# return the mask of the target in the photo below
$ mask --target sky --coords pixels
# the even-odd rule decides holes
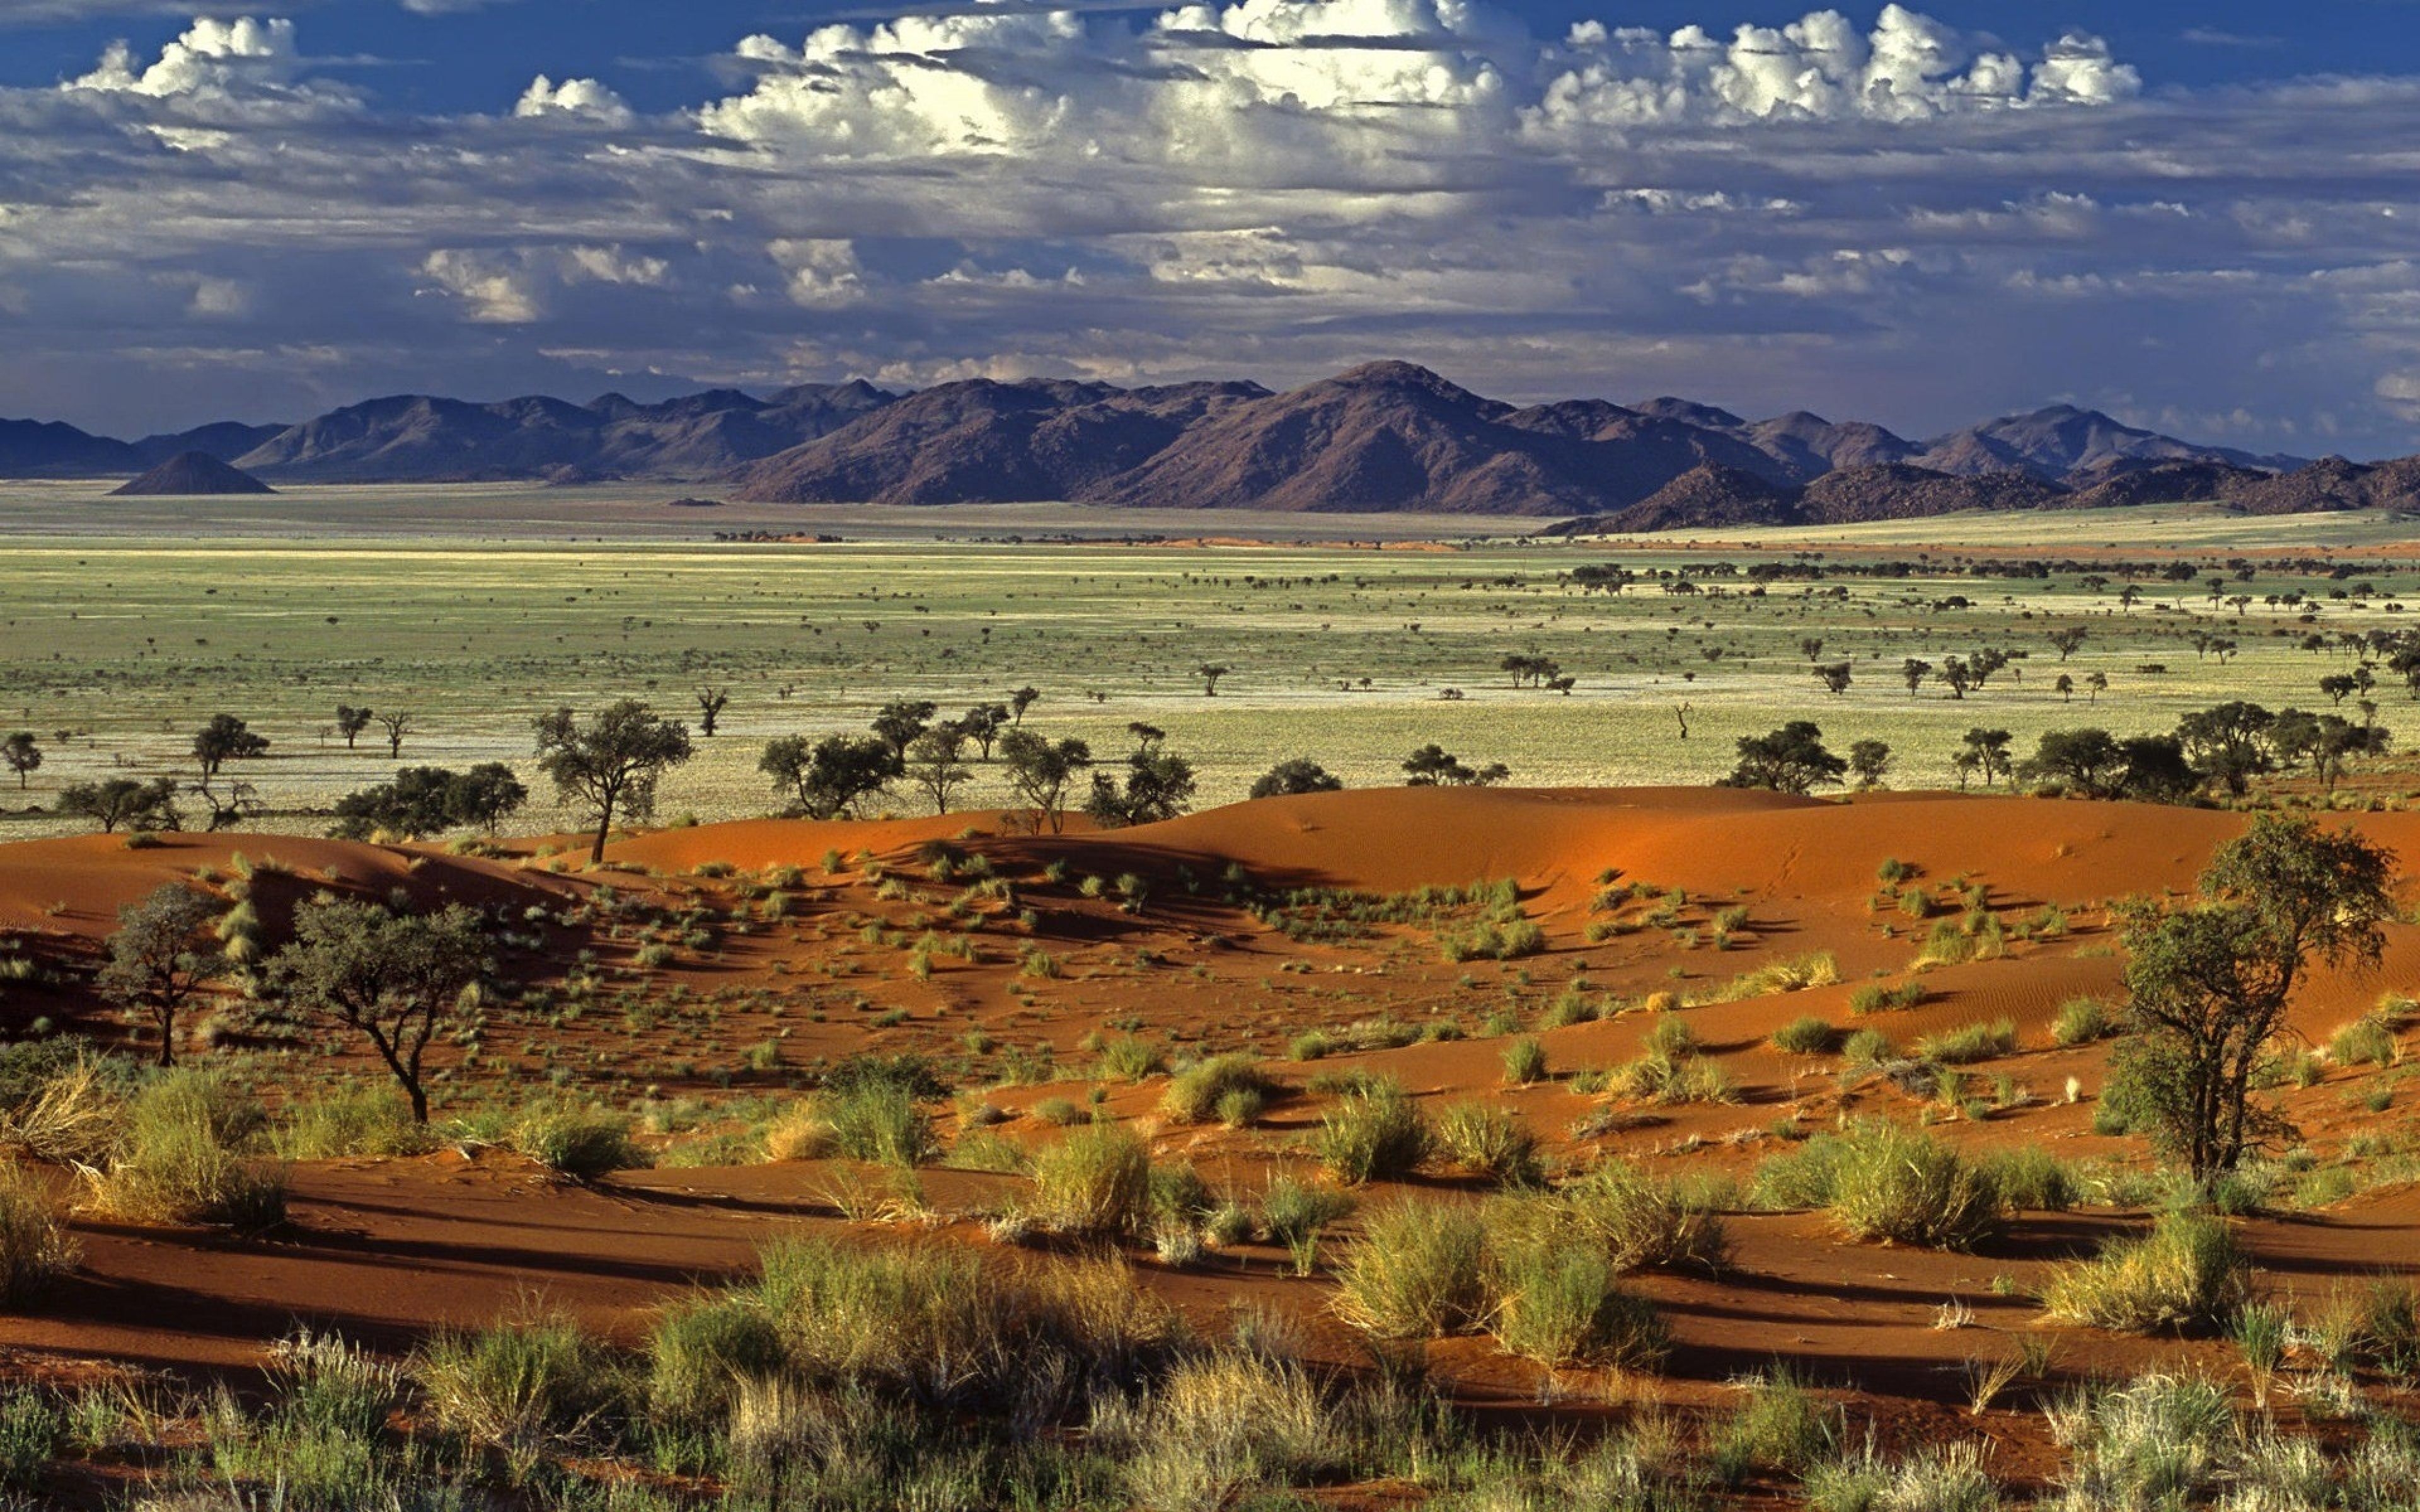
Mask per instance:
[[[147,0],[0,0],[0,410],[132,436],[224,418],[288,422],[379,393],[633,395],[867,378],[897,389],[970,377],[1075,377],[1125,383],[1247,377],[1283,389],[1373,358],[1404,358],[1511,401],[1677,393],[1758,417],[1802,408],[1919,437],[2049,402],[2075,402],[2189,439],[2305,455],[2420,452],[2420,0],[1948,0],[1832,10],[1748,0],[1268,0],[1068,8],[946,0],[286,0],[243,13]]]

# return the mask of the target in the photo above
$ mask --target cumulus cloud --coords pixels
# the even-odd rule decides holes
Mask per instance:
[[[2273,417],[2271,440],[2323,433],[2391,445],[2420,415],[2420,281],[2406,259],[2420,199],[2396,145],[2420,131],[2420,79],[2316,80],[2212,92],[2149,91],[2136,68],[2085,34],[1981,39],[1905,7],[1654,31],[1588,22],[1548,39],[1478,0],[1174,0],[1150,15],[995,3],[721,42],[739,78],[684,109],[635,112],[609,80],[545,72],[475,114],[416,116],[328,78],[284,18],[200,21],[151,56],[118,48],[61,87],[0,91],[0,289],[20,362],[0,368],[0,406],[151,429],[255,393],[254,412],[290,413],[393,388],[582,391],[612,371],[764,384],[861,371],[902,382],[1038,372],[1139,381],[1240,373],[1284,384],[1378,354],[1423,358],[1507,396],[1690,392],[1748,410],[1809,405],[1920,431],[2063,393],[2155,414]]]
[[[571,118],[611,127],[627,127],[635,119],[633,113],[615,90],[592,78],[566,78],[559,84],[543,74],[536,77],[516,104],[513,115],[524,119]]]

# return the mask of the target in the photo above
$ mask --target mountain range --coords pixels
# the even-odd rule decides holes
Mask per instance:
[[[1900,517],[1977,509],[2060,508],[2211,499],[2257,512],[2420,507],[2420,458],[2373,465],[2249,453],[2177,440],[2067,405],[2008,416],[1919,442],[1864,421],[1833,422],[1805,410],[1760,421],[1672,396],[1627,404],[1579,398],[1522,408],[1479,395],[1411,363],[1378,362],[1281,393],[1244,380],[1127,388],[1092,381],[970,379],[900,394],[860,382],[800,385],[765,398],[724,388],[646,405],[612,393],[582,405],[542,395],[482,404],[422,394],[375,399],[287,426],[223,424],[128,443],[55,424],[0,420],[0,477],[127,476],[194,453],[278,485],[374,482],[710,480],[746,501],[923,504],[1064,500],[1112,507],[1347,512],[1400,510],[1570,518],[1569,529],[1622,531]]]

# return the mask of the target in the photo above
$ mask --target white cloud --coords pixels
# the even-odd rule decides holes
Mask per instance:
[[[535,78],[518,102],[512,114],[522,119],[570,117],[611,127],[627,127],[634,121],[634,115],[616,91],[592,78],[566,78],[558,85],[543,73]]]
[[[0,409],[101,419],[166,395],[183,419],[256,392],[253,409],[295,413],[378,390],[585,390],[593,373],[659,371],[750,383],[861,370],[911,380],[1029,371],[1134,380],[1239,374],[1282,384],[1377,354],[1428,359],[1508,397],[1677,391],[1769,411],[1807,403],[1916,430],[2091,388],[2145,414],[2271,417],[2272,436],[2332,434],[2390,446],[2419,420],[2420,281],[2405,260],[2420,199],[2400,145],[2420,134],[2420,80],[2386,77],[2152,93],[2105,44],[2078,35],[1980,39],[1900,6],[1761,25],[1649,31],[1589,23],[1549,40],[1475,0],[1202,0],[1145,16],[1002,4],[740,40],[730,56],[748,77],[680,111],[636,113],[607,80],[547,72],[477,114],[414,116],[332,80],[283,19],[198,22],[153,56],[117,49],[66,86],[0,90],[0,269],[16,363],[0,369]]]

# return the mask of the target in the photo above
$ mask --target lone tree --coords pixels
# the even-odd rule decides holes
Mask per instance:
[[[384,730],[388,743],[390,759],[399,759],[400,748],[406,734],[412,732],[413,716],[408,712],[393,712],[376,717],[376,720]]]
[[[225,762],[257,758],[265,753],[271,745],[267,739],[249,731],[246,721],[231,714],[214,715],[194,737],[192,751],[206,780],[216,776]]]
[[[1971,728],[1963,736],[1962,755],[1970,754],[1974,760],[1961,768],[1979,771],[1988,788],[1993,786],[1998,779],[2009,777],[2012,769],[2010,751],[2012,736],[2007,729]]]
[[[1012,725],[1020,729],[1023,716],[1035,703],[1041,700],[1042,694],[1038,688],[1029,686],[1013,690],[1008,699]]]
[[[1848,757],[1849,769],[1854,778],[1856,787],[1861,790],[1869,790],[1881,786],[1889,770],[1892,757],[1891,747],[1879,739],[1864,739],[1853,743]]]
[[[937,706],[932,701],[898,701],[884,705],[872,721],[872,730],[888,747],[894,760],[904,762],[908,746],[930,727]]]
[[[1063,830],[1068,790],[1078,776],[1092,766],[1093,759],[1087,742],[1071,736],[1053,742],[1032,733],[1015,728],[1000,740],[1000,748],[1014,792],[1033,811],[1036,829],[1046,825],[1053,834]]]
[[[1139,745],[1128,758],[1124,784],[1108,773],[1094,772],[1086,809],[1087,815],[1107,828],[1149,824],[1173,818],[1186,811],[1198,787],[1191,763],[1164,749],[1165,732],[1142,722],[1128,725]]]
[[[535,748],[541,769],[552,779],[560,800],[582,806],[596,820],[591,863],[600,863],[616,815],[638,820],[652,815],[657,786],[664,772],[690,759],[692,748],[685,726],[655,716],[644,702],[627,699],[609,705],[583,725],[568,706],[537,717]]]
[[[1816,678],[1828,693],[1837,696],[1845,692],[1852,685],[1854,678],[1852,662],[1841,661],[1818,665],[1812,670]]]
[[[1279,763],[1254,781],[1248,795],[1253,799],[1314,793],[1342,791],[1343,782],[1316,763],[1306,758],[1291,758]]]
[[[2088,629],[2081,625],[2061,627],[2052,630],[2047,638],[2053,648],[2058,652],[2060,662],[2066,662],[2088,639]]]
[[[2253,1088],[2281,1031],[2302,971],[2313,959],[2334,967],[2375,968],[2381,957],[2382,923],[2395,916],[2388,889],[2395,857],[2350,830],[2324,832],[2310,818],[2262,814],[2242,836],[2221,846],[2198,881],[2203,903],[2166,914],[2146,900],[2131,905],[2125,933],[2131,1039],[2114,1057],[2110,1097],[2164,1157],[2180,1162],[2199,1182],[2234,1168],[2250,1149],[2290,1132],[2279,1111],[2254,1099]]]
[[[730,701],[727,689],[711,687],[699,688],[695,695],[700,710],[700,730],[703,736],[710,738],[715,737],[720,716]]]
[[[344,738],[349,750],[355,748],[358,736],[365,732],[373,719],[373,711],[367,707],[360,707],[340,703],[335,708],[335,729]]]
[[[1196,671],[1203,680],[1205,697],[1213,697],[1217,695],[1218,682],[1232,671],[1227,665],[1218,663],[1205,663],[1197,667]]]
[[[136,830],[175,830],[181,827],[182,817],[174,801],[179,785],[172,779],[163,777],[147,780],[117,777],[94,783],[72,784],[62,791],[54,805],[54,811],[63,815],[89,818],[101,824],[104,832],[113,832],[122,825]]]
[[[904,768],[887,743],[876,736],[830,735],[811,744],[804,736],[777,737],[768,743],[757,768],[771,779],[776,791],[794,797],[793,812],[820,821],[852,814],[859,801],[879,793],[901,775]]]
[[[973,778],[973,770],[962,761],[968,738],[962,728],[954,723],[943,723],[923,733],[909,746],[904,768],[908,779],[933,803],[937,814],[948,814],[953,793]]]
[[[1510,768],[1498,762],[1482,767],[1470,767],[1437,744],[1432,743],[1414,751],[1403,764],[1407,786],[1465,786],[1486,787],[1499,784],[1510,777]]]
[[[42,765],[43,756],[35,734],[29,732],[17,732],[0,741],[0,759],[18,776],[21,791],[26,787],[29,775]]]
[[[311,1021],[357,1032],[367,1038],[408,1096],[415,1122],[427,1123],[429,1110],[422,1069],[427,1047],[467,990],[476,986],[488,969],[486,933],[475,911],[458,903],[431,915],[403,915],[364,901],[339,900],[306,903],[296,914],[293,940],[271,958],[268,974],[276,993]]]
[[[119,926],[108,941],[109,959],[98,975],[95,985],[105,999],[147,1017],[160,1033],[159,1066],[173,1066],[176,1023],[187,1003],[230,971],[231,965],[209,931],[220,911],[211,899],[195,890],[173,882],[119,909]]]
[[[1812,721],[1793,720],[1762,736],[1742,736],[1736,742],[1738,760],[1733,771],[1715,785],[1741,789],[1761,789],[1803,795],[1819,784],[1838,784],[1849,768],[1846,761],[1829,751],[1822,743],[1820,728]]]

